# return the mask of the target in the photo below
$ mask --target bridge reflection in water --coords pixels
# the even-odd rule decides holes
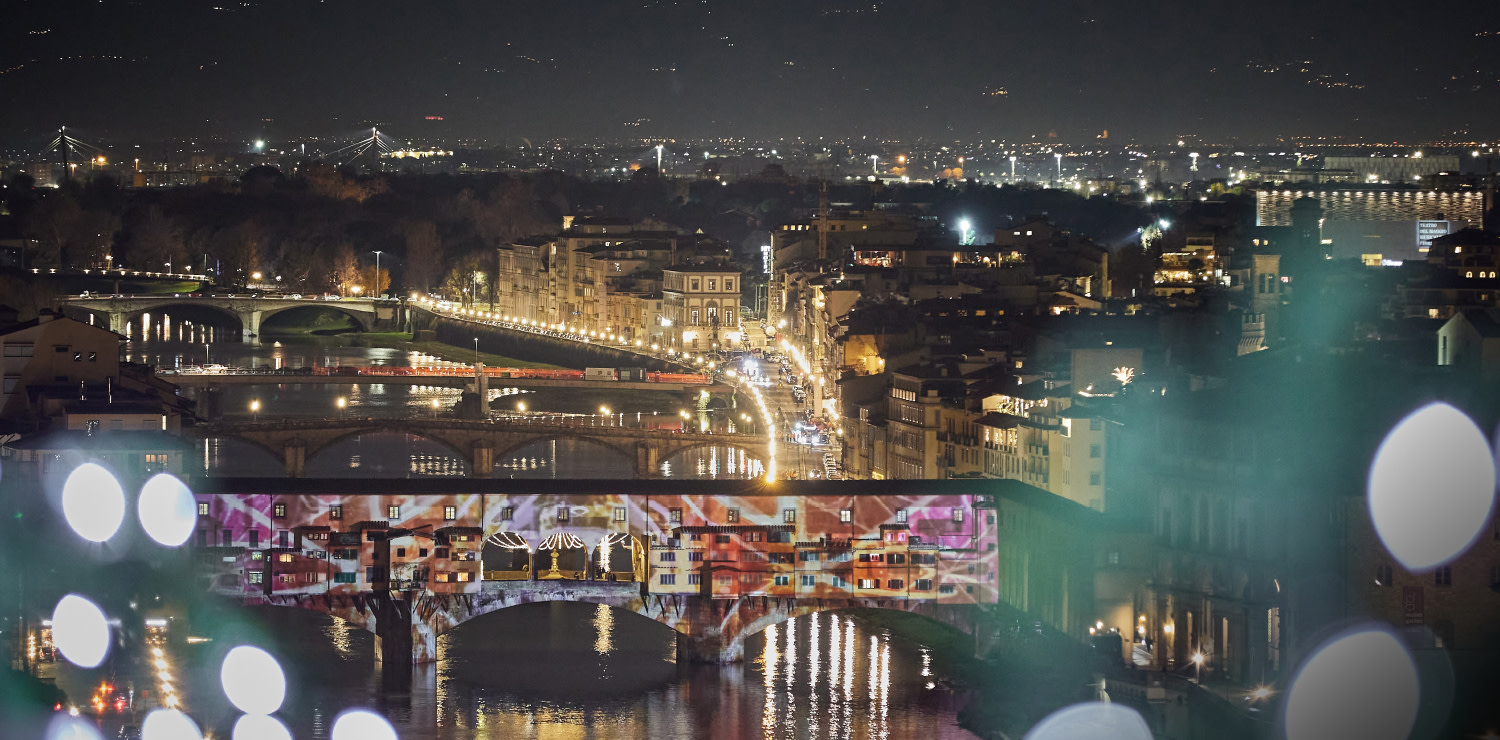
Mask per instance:
[[[601,604],[646,616],[677,631],[680,656],[712,662],[736,662],[745,656],[744,638],[793,618],[818,612],[858,607],[915,612],[977,634],[983,606],[997,603],[997,547],[993,497],[1014,481],[879,482],[520,481],[428,479],[378,483],[366,480],[204,479],[194,486],[200,508],[196,542],[205,589],[250,604],[280,605],[327,612],[378,634],[387,668],[435,659],[437,637],[477,617],[523,604],[560,600]]]

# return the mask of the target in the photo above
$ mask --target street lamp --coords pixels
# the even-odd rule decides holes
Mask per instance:
[[[433,411],[433,419],[435,420],[437,417],[437,412],[440,406],[440,401],[437,399],[433,399],[431,404]]]
[[[252,400],[250,403],[250,409],[252,412],[255,421],[258,421],[258,413],[261,407],[261,404],[259,400]]]
[[[476,336],[474,339],[475,353],[475,364],[478,365],[480,360],[479,349],[478,342],[479,344],[479,340]]]
[[[374,296],[378,297],[382,294],[380,283],[380,259],[382,254],[382,250],[372,250],[376,257],[376,267],[374,279]]]
[[[336,405],[340,412],[340,417],[343,418],[345,409],[347,405],[347,400],[344,396],[339,396],[336,401]]]
[[[1204,654],[1200,651],[1194,653],[1191,659],[1195,666],[1195,682],[1201,683],[1201,669],[1205,659]]]

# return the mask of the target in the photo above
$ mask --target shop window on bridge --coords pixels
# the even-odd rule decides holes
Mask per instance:
[[[502,507],[501,516],[502,520],[509,521],[514,519],[514,507],[510,506]]]
[[[897,523],[908,523],[908,510],[904,509],[897,509],[895,513]]]
[[[279,530],[277,533],[277,542],[279,547],[290,547],[290,532],[287,530]]]
[[[728,508],[726,514],[728,524],[735,524],[740,522],[740,508]]]
[[[675,562],[677,553],[669,551],[664,551],[659,554],[659,562]]]
[[[880,588],[880,579],[858,579],[858,588],[863,589],[876,589]]]
[[[790,582],[790,577],[787,575],[778,575],[774,577],[774,585],[779,586],[788,586]]]
[[[293,562],[293,556],[289,553],[283,553],[278,556],[279,562],[285,563],[289,563]]]
[[[905,564],[906,560],[906,555],[897,553],[887,555],[889,564],[898,565]]]
[[[742,534],[742,539],[746,542],[761,542],[765,533],[757,531],[750,531]]]
[[[964,521],[964,509],[956,507],[951,510],[951,517],[953,522],[960,523]]]
[[[783,510],[783,523],[791,524],[796,522],[796,509],[789,508]]]
[[[800,576],[800,585],[804,587],[812,587],[816,585],[817,579],[816,575],[805,574]]]
[[[251,584],[262,584],[264,573],[258,570],[248,572],[248,582]]]
[[[846,508],[841,509],[839,514],[840,522],[846,524],[852,522],[852,509]]]
[[[471,581],[472,574],[468,571],[459,571],[456,573],[457,577],[457,582],[463,583]]]
[[[626,522],[626,508],[622,507],[615,507],[613,520],[616,522]]]
[[[693,551],[688,553],[690,562],[700,562],[704,560],[704,553],[701,551]]]
[[[912,588],[913,591],[931,591],[933,587],[933,581],[930,579],[918,579],[913,581]]]
[[[799,551],[798,556],[799,560],[803,562],[818,562],[820,559],[820,553],[816,551]]]
[[[570,515],[570,510],[568,506],[558,506],[556,512],[556,521],[561,522],[565,522],[569,521]]]
[[[775,553],[769,553],[768,555],[770,562],[781,564],[793,564],[795,560],[793,553],[785,553],[777,552]]]
[[[695,586],[697,585],[701,585],[701,574],[688,574],[687,579],[687,584]]]
[[[400,505],[396,504],[392,504],[387,506],[387,516],[388,520],[398,520],[400,517]]]
[[[197,504],[198,512],[198,516],[209,516],[209,504],[206,502],[201,502]]]
[[[675,585],[676,581],[676,574],[660,574],[659,579],[660,585]]]
[[[898,590],[903,589],[905,585],[903,579],[890,579],[887,583],[887,588],[893,590]]]
[[[342,572],[335,574],[334,583],[357,583],[357,573],[349,572]]]
[[[715,544],[730,544],[730,535],[724,534],[715,535]]]
[[[951,584],[944,584],[939,587],[939,594],[951,594],[955,593],[955,586]]]
[[[872,562],[878,563],[883,561],[883,555],[879,553],[861,553],[858,557],[859,562],[869,563]]]
[[[446,505],[444,508],[444,520],[451,521],[457,519],[457,507],[453,505]]]
[[[681,523],[683,520],[683,510],[677,506],[669,510],[669,514],[670,522],[675,523]]]
[[[287,510],[285,503],[278,503],[273,505],[273,514],[274,518],[285,518]]]
[[[333,520],[342,520],[342,505],[331,505],[329,509],[329,517]]]
[[[168,455],[164,453],[148,453],[144,455],[144,465],[145,471],[149,473],[162,472],[166,470],[168,466]]]

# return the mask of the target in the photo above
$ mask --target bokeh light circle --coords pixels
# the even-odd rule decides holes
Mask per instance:
[[[148,714],[141,726],[141,740],[202,740],[201,732],[195,723],[185,714],[177,710],[169,709],[157,709]]]
[[[1284,736],[1288,740],[1321,740],[1338,737],[1361,738],[1365,740],[1403,740],[1408,737],[1417,719],[1420,697],[1420,687],[1417,670],[1410,654],[1397,636],[1384,627],[1370,626],[1347,631],[1323,644],[1298,671],[1287,692],[1283,705]]]
[[[1045,718],[1024,736],[1025,740],[1151,740],[1153,736],[1146,722],[1135,710],[1123,705],[1099,702],[1089,702],[1073,705],[1057,711]]]
[[[398,740],[396,732],[385,718],[367,710],[351,710],[340,715],[335,721],[330,736],[330,740]]]
[[[276,659],[264,650],[253,646],[238,646],[229,651],[224,658],[221,670],[221,683],[226,696],[234,706],[247,714],[258,715],[268,715],[278,710],[284,699],[286,686],[284,674]]]
[[[182,481],[167,473],[159,473],[148,480],[142,488],[137,504],[138,514],[142,527],[153,540],[168,547],[177,547],[186,542],[192,534],[196,526],[196,502],[190,490]]]
[[[49,724],[45,736],[46,740],[102,740],[101,736],[94,727],[80,717],[71,716],[63,714],[54,718]]]
[[[231,736],[232,740],[292,740],[292,736],[286,726],[276,718],[264,715],[243,715],[235,723]]]
[[[110,630],[106,617],[100,608],[87,598],[72,593],[59,600],[52,613],[52,633],[54,645],[68,661],[82,668],[93,668],[102,663],[108,652],[110,644]]]
[[[79,466],[70,473],[63,486],[62,493],[62,506],[64,515],[72,529],[85,539],[94,542],[104,542],[114,535],[123,521],[126,505],[123,489],[112,473],[96,463],[86,463]]]
[[[1468,548],[1484,526],[1494,502],[1496,475],[1495,461],[1483,432],[1469,417],[1447,403],[1431,403],[1411,413],[1386,435],[1369,470],[1368,505],[1377,534],[1395,558],[1410,570],[1425,570],[1445,564]]]

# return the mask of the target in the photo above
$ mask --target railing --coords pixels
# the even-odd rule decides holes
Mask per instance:
[[[691,423],[685,431],[679,418],[666,416],[643,416],[638,420],[617,414],[608,416],[529,413],[503,416],[480,420],[365,417],[337,417],[310,419],[280,419],[260,421],[215,422],[194,427],[203,434],[290,430],[353,429],[377,426],[487,430],[502,426],[521,426],[535,428],[539,433],[550,429],[591,430],[602,432],[609,430],[628,430],[630,435],[646,438],[695,437],[711,437],[724,440],[727,445],[765,444],[766,437],[760,434],[731,432],[697,431]]]
[[[471,367],[409,367],[373,365],[271,369],[237,368],[208,369],[194,365],[177,370],[178,375],[248,375],[277,377],[298,376],[339,377],[457,377],[472,378],[476,373]],[[503,379],[590,380],[582,370],[486,367],[483,372],[487,377]],[[643,372],[641,382],[651,382],[708,385],[712,381],[707,374],[654,372]],[[611,378],[603,378],[596,382],[618,382]]]

